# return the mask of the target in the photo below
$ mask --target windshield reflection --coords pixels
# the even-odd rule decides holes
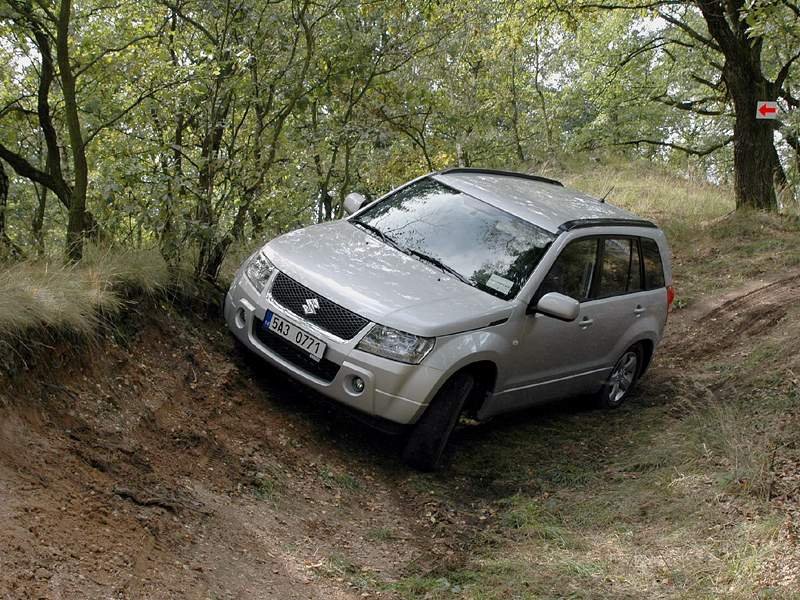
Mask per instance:
[[[433,264],[474,286],[493,295],[505,299],[513,298],[524,284],[554,238],[553,234],[533,224],[432,179],[424,179],[403,189],[368,209],[350,222],[360,225],[387,243],[400,249],[416,253],[420,259]]]

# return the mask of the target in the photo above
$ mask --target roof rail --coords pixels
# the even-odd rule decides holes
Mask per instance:
[[[597,227],[610,227],[614,226],[635,227],[658,228],[656,224],[650,221],[639,219],[613,218],[586,218],[567,221],[559,226],[559,231],[564,232],[582,228]]]
[[[435,174],[438,174],[471,173],[510,176],[546,183],[563,187],[563,184],[559,181],[541,176],[517,172],[483,168],[463,167],[454,167],[439,171]]]

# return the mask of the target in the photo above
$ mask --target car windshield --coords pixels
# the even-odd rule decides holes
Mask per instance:
[[[503,299],[513,298],[528,279],[555,236],[542,228],[432,179],[423,179],[406,187],[349,220],[402,250],[436,266],[477,288]]]

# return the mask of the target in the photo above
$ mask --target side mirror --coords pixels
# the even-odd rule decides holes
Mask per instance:
[[[343,207],[345,214],[349,215],[359,210],[368,200],[361,194],[356,192],[352,192],[345,197]]]
[[[578,317],[580,310],[580,303],[574,298],[555,292],[550,292],[541,297],[535,307],[535,311],[551,317],[566,321],[573,321]]]

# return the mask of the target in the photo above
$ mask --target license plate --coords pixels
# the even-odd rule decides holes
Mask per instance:
[[[312,358],[318,361],[322,358],[326,348],[326,343],[312,336],[271,311],[266,311],[263,328],[277,335],[299,347],[307,351]]]

